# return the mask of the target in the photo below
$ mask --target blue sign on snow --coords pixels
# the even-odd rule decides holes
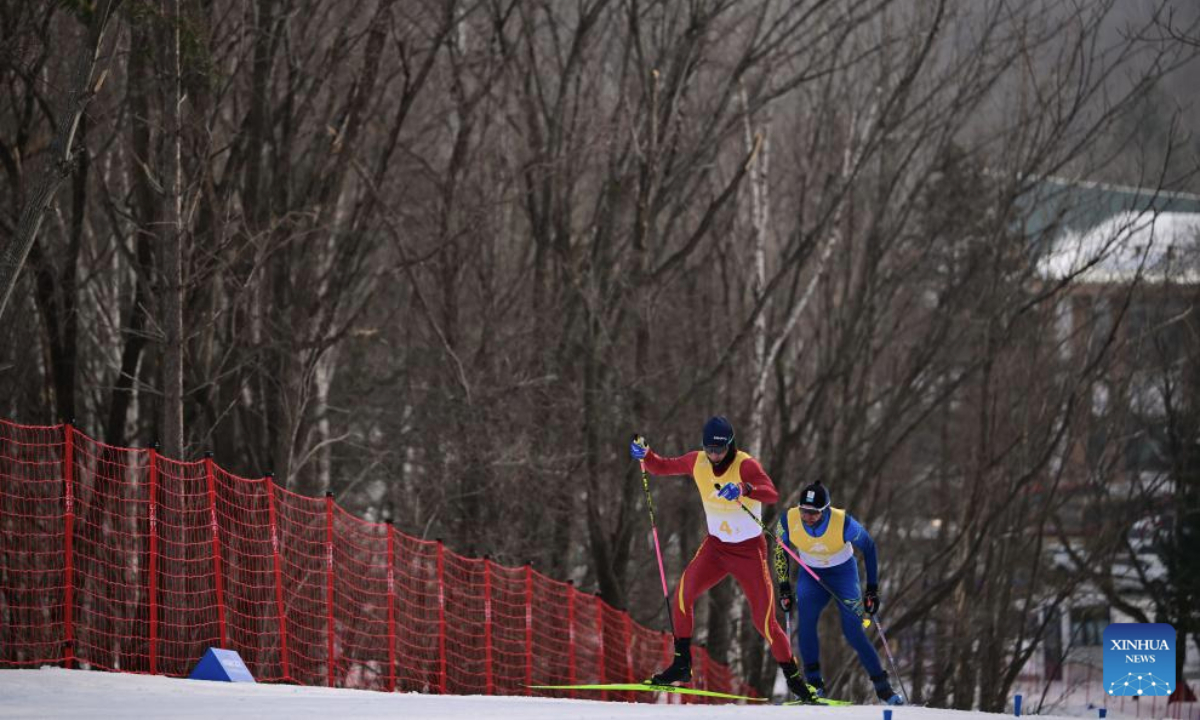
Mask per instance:
[[[232,682],[256,682],[240,656],[236,651],[216,648],[209,648],[189,676],[190,679]]]

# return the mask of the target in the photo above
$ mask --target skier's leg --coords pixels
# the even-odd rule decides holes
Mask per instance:
[[[843,635],[858,655],[860,661],[870,677],[875,678],[884,672],[878,655],[863,628],[861,618],[844,607],[839,608]],[[856,562],[850,561],[829,569],[822,577],[834,592],[841,598],[848,601],[856,607],[861,608],[861,600]]]
[[[817,625],[820,614],[829,600],[829,595],[818,583],[805,573],[801,573],[797,578],[796,589],[796,624],[801,657],[806,667],[819,665],[820,659]],[[809,677],[810,681],[816,679]]]
[[[721,580],[728,573],[721,567],[716,540],[706,538],[680,577],[679,583],[669,598],[676,636],[674,640],[675,648],[673,660],[669,666],[649,679],[650,683],[666,685],[690,682],[692,676],[690,645],[694,622],[694,604],[697,597]]]
[[[730,557],[730,568],[751,606],[751,616],[755,627],[770,645],[771,652],[781,669],[790,692],[802,701],[808,702],[812,700],[811,693],[803,679],[802,672],[792,653],[788,637],[776,618],[774,607],[775,603],[774,588],[767,560],[765,538],[760,537],[753,543],[747,541],[748,547],[741,548],[737,555]]]
[[[678,584],[670,596],[675,632],[678,637],[691,637],[694,623],[694,606],[696,599],[723,579],[730,572],[725,568],[719,552],[719,541],[707,536],[682,574]]]
[[[747,598],[751,607],[751,616],[755,627],[770,645],[772,656],[781,663],[792,659],[792,653],[786,633],[780,625],[775,615],[775,587],[772,581],[767,558],[765,541],[753,544],[752,553],[731,558],[730,565],[731,571]]]
[[[878,697],[890,706],[903,704],[903,698],[891,688],[887,672],[883,668],[876,650],[867,636],[860,617],[843,606],[840,609],[841,621],[843,633],[849,643],[858,655],[861,663],[868,673]],[[837,595],[861,611],[862,604],[859,586],[857,563],[851,561],[829,569],[821,575],[823,579]]]

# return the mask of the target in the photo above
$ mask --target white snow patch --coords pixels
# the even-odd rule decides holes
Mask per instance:
[[[642,720],[689,719],[795,720],[805,718],[841,720],[882,720],[884,707],[876,705],[835,708],[726,705],[721,706],[649,704],[500,696],[423,695],[275,685],[197,681],[155,676],[44,668],[37,670],[0,670],[0,718],[165,718],[284,720],[315,718],[470,720],[522,719],[537,720]],[[893,720],[963,720],[1001,715],[902,706],[893,710]]]

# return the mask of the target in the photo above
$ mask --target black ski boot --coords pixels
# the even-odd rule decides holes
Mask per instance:
[[[888,680],[888,673],[885,671],[879,675],[871,677],[878,698],[886,704],[895,706],[904,705],[905,703],[903,698],[893,690]]]
[[[805,674],[805,679],[812,693],[819,698],[826,698],[826,690],[821,676],[819,663],[811,663],[804,666]]]
[[[670,666],[649,679],[646,683],[654,685],[677,685],[690,682],[692,678],[690,644],[692,638],[675,638],[674,643],[675,649],[674,658]]]
[[[787,685],[792,694],[802,703],[815,703],[816,701],[805,680],[803,674],[794,659],[789,659],[788,661],[780,663],[780,667],[783,672]]]

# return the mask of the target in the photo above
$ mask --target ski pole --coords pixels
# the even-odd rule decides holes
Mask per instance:
[[[892,653],[881,622],[876,618],[875,626],[881,638],[884,651],[893,674],[896,678],[901,690],[902,695],[906,704],[909,702],[909,697],[901,676],[898,672],[896,666]]]
[[[836,595],[828,585],[793,551],[784,543],[748,508],[738,499],[736,501],[741,509],[754,519],[761,529],[769,536],[786,552],[815,580],[828,592],[830,596],[839,600],[846,609],[861,620],[864,628],[869,627],[873,622],[849,602]],[[908,702],[908,695],[900,675],[897,670],[889,644],[881,624],[876,620],[874,624],[880,636],[884,650],[893,674],[900,686],[905,702]],[[713,484],[719,492],[720,484]]]
[[[792,633],[791,610],[789,610],[784,613],[785,617],[785,631],[788,639],[789,649],[793,650],[793,655],[798,655],[798,648],[794,647],[794,639]]]
[[[845,609],[861,621],[864,628],[871,626],[871,620],[863,616],[862,612],[855,608],[852,603],[840,597],[802,560],[800,556],[779,539],[757,516],[739,500],[735,500],[741,509],[754,519],[760,528],[770,537],[787,553],[833,598],[839,601]],[[721,486],[714,482],[714,487],[719,491]]]
[[[649,486],[648,476],[644,464],[644,460],[640,460],[639,464],[641,472],[642,482],[648,508],[652,534],[662,586],[669,625],[671,630],[672,638],[676,636],[670,604],[669,590],[665,574],[664,564],[657,532],[652,495]]]

